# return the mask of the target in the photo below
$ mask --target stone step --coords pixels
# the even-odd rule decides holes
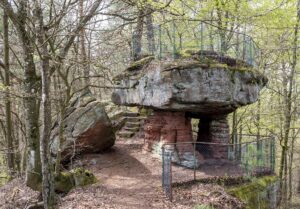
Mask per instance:
[[[217,133],[224,134],[229,133],[229,130],[227,129],[211,129],[209,130],[213,133]]]
[[[133,128],[136,127],[140,127],[140,122],[126,122],[126,126],[129,127]]]
[[[143,132],[138,132],[138,137],[142,139],[144,139],[145,135]]]
[[[124,114],[124,117],[138,117],[139,115],[139,113],[137,112],[124,112],[123,116]]]
[[[108,112],[108,117],[112,120],[116,120],[122,117],[123,117],[123,113],[122,110],[118,110],[113,112]]]
[[[134,136],[135,133],[131,131],[122,130],[116,134],[119,135],[117,136],[124,138],[129,138],[133,136]]]
[[[126,122],[125,118],[121,117],[121,118],[115,120],[111,120],[111,121],[114,131],[117,131],[123,128]]]
[[[126,117],[126,121],[129,122],[141,122],[139,121],[146,119],[143,117]]]
[[[228,133],[222,133],[224,134],[220,133],[212,133],[211,136],[216,137],[220,137],[225,138],[223,137],[227,138],[225,137],[230,137],[230,134]]]
[[[124,129],[125,130],[133,132],[138,132],[140,129],[140,127],[131,127],[125,126]]]

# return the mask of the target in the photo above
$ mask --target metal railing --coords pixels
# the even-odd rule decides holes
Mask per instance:
[[[161,146],[162,166],[162,187],[167,197],[172,201],[172,184],[177,183],[220,177],[227,177],[238,178],[242,177],[248,179],[256,176],[269,175],[274,173],[275,165],[275,141],[273,137],[263,137],[259,140],[233,144],[224,144],[204,142],[196,142],[166,143]]]
[[[257,62],[256,61],[260,54],[259,48],[253,39],[246,34],[246,29],[244,28],[238,31],[223,29],[204,22],[175,20],[162,24],[153,26],[153,31],[145,31],[142,35],[141,44],[136,41],[141,34],[133,33],[132,36],[132,55],[134,58],[134,53],[137,52],[142,54],[153,55],[158,59],[173,58],[177,59],[181,53],[181,56],[184,50],[196,50],[203,53],[214,52],[220,56],[224,56],[240,60],[251,66],[256,66]]]

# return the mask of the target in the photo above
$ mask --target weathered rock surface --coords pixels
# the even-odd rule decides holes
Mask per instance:
[[[226,116],[222,115],[224,116],[220,116],[212,118],[201,118],[199,124],[198,129],[197,142],[199,142],[196,147],[199,152],[205,157],[203,158],[210,159],[212,158],[217,159],[227,159],[228,155],[228,146],[225,145],[230,143],[230,132],[228,122]],[[213,144],[208,144],[211,143]]]
[[[144,149],[160,156],[165,155],[172,154],[172,161],[183,166],[191,168],[197,167],[200,165],[200,161],[204,159],[199,152],[194,150],[193,144],[193,140],[191,123],[191,119],[186,117],[184,112],[176,112],[154,111],[152,115],[148,117],[145,121],[144,129],[145,135],[145,140]],[[162,153],[162,146],[164,146],[164,153]]]
[[[232,66],[225,63],[219,63],[206,59],[199,61],[200,57],[194,56],[170,61],[160,61],[148,58],[144,58],[144,65],[141,65],[142,61],[139,61],[137,68],[131,67],[114,79],[115,83],[118,87],[112,95],[112,99],[115,104],[130,106],[142,106],[148,108],[165,110],[189,112],[199,114],[227,114],[239,107],[253,103],[257,101],[261,88],[266,84],[267,80],[263,75],[248,66],[240,65]]]
[[[115,135],[110,121],[102,104],[93,97],[89,91],[88,91],[74,98],[67,110],[63,121],[64,125],[64,139],[61,145],[61,150],[62,162],[67,162],[73,157],[79,154],[94,153],[102,151],[109,148],[114,145],[115,139]],[[57,155],[59,147],[59,125],[57,121],[52,128],[51,137],[51,154],[55,156]]]

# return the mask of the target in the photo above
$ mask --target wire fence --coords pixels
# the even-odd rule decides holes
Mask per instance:
[[[242,61],[251,66],[256,66],[257,62],[256,61],[260,55],[260,51],[259,48],[253,39],[248,35],[245,28],[235,31],[217,27],[207,23],[191,21],[178,21],[174,20],[169,22],[151,27],[153,30],[148,30],[142,33],[142,35],[137,32],[132,33],[132,57],[136,53],[155,55],[154,56],[159,59],[172,58],[178,58],[181,53],[185,50],[197,50],[200,54],[204,56],[209,52],[224,58],[229,57]],[[141,43],[139,43],[138,39],[141,39]]]
[[[274,173],[275,163],[275,141],[273,137],[264,137],[263,139],[241,143],[231,144],[223,144],[203,142],[177,143],[166,143],[161,146],[162,164],[162,187],[167,197],[172,201],[172,185],[175,183],[179,183],[202,179],[206,179],[218,177],[228,177],[235,178],[243,177],[250,178],[265,175],[269,175]]]

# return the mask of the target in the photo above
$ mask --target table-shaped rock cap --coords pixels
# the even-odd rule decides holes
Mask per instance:
[[[247,65],[245,62],[211,52],[205,51],[194,51],[190,50],[179,54],[177,59],[170,59],[158,60],[151,56],[146,57],[134,63],[123,72],[114,78],[115,89],[112,96],[112,100],[115,104],[129,106],[140,106],[157,110],[180,111],[188,112],[198,114],[226,114],[235,110],[236,108],[256,102],[259,96],[259,92],[267,84],[267,78],[251,66]]]

